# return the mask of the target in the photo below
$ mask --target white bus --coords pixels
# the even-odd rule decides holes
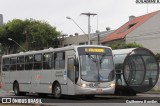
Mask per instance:
[[[2,81],[3,89],[8,90],[8,91],[13,90],[16,95],[24,95],[27,93],[38,93],[39,95],[52,94],[57,98],[59,98],[63,95],[85,95],[92,98],[96,94],[114,94],[115,88],[114,67],[112,51],[110,47],[93,45],[83,45],[81,46],[70,46],[61,48],[53,49],[53,48],[36,51],[23,52],[15,54],[11,54],[2,56]]]

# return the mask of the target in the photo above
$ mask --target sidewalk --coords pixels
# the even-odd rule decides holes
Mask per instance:
[[[156,91],[158,92],[154,91],[156,92],[150,91],[143,93],[146,94],[160,94],[160,92]]]

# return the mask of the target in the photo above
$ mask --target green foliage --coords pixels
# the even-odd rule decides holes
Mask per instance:
[[[114,50],[115,49],[119,49],[132,48],[142,47],[142,46],[134,42],[132,43],[126,43],[128,44],[124,43],[115,43],[109,46]]]
[[[12,41],[9,41],[8,38],[10,38],[14,40],[19,44],[23,46],[25,48],[31,50],[29,49],[33,49],[33,42],[34,44],[34,48],[37,49],[48,47],[53,45],[53,39],[60,35],[60,32],[56,31],[56,29],[57,28],[53,27],[46,22],[44,21],[42,21],[31,19],[22,20],[18,19],[12,19],[14,20],[10,21],[1,27],[0,28],[0,42],[2,45],[2,46],[7,48],[7,47],[14,50],[14,52],[21,51],[21,48],[16,44]]]
[[[156,53],[158,54],[155,54],[156,59],[159,61],[160,61],[160,53]]]

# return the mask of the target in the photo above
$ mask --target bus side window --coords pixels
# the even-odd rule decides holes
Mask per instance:
[[[42,54],[35,54],[34,57],[34,69],[42,69]]]
[[[32,70],[33,68],[33,55],[27,55],[29,56],[25,56],[25,70]]]
[[[65,67],[65,52],[57,52],[59,53],[54,53],[54,63],[55,69],[64,69]]]
[[[9,58],[3,58],[3,69],[1,70],[5,71],[9,71],[10,63]]]
[[[43,56],[43,69],[51,69],[52,67],[52,53],[44,53]]]
[[[10,60],[10,69],[11,71],[15,71],[16,70],[17,58],[15,57],[11,57]]]
[[[21,57],[17,57],[17,70],[20,71],[24,70],[24,56],[19,56]]]

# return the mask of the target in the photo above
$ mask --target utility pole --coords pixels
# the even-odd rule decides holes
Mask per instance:
[[[91,15],[94,16],[98,14],[92,13],[81,13],[81,15],[85,15],[88,16],[88,39],[89,37],[88,41],[88,45],[92,44],[90,42],[91,39],[90,34],[91,31],[90,26],[91,28],[90,23],[90,17]]]
[[[97,45],[100,45],[100,37],[99,30],[96,31],[97,35]]]

